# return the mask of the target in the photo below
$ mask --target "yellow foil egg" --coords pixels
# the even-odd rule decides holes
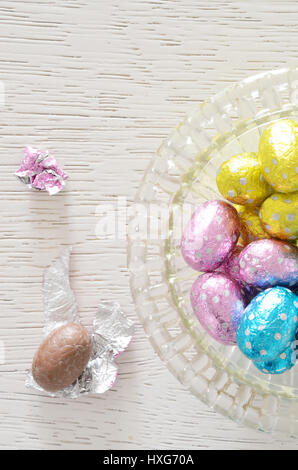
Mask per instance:
[[[245,246],[249,243],[256,240],[267,238],[271,238],[270,234],[263,228],[259,215],[259,208],[252,208],[245,206],[238,205],[234,205],[240,217],[241,223],[241,233],[238,242],[239,245]]]
[[[292,120],[284,119],[270,124],[264,131],[261,136],[259,145],[258,158],[260,162],[263,175],[266,180],[276,191],[285,193],[298,191],[298,124]]]
[[[242,153],[234,156],[230,159],[222,164],[217,175],[216,181],[220,193],[228,200],[236,204],[248,205],[253,206],[260,205],[268,196],[271,192],[271,188],[265,180],[262,174],[259,162],[255,153]]]
[[[293,193],[275,193],[266,199],[263,203],[260,210],[260,217],[263,225],[267,232],[273,237],[285,240],[295,240],[298,236],[298,192]]]

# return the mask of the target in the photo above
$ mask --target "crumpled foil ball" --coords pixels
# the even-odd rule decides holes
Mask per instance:
[[[68,176],[59,166],[55,158],[47,152],[29,146],[25,148],[25,156],[19,169],[15,173],[19,180],[29,188],[41,191],[46,191],[51,195],[57,194],[64,186]]]
[[[61,391],[53,392],[46,391],[36,383],[30,370],[27,375],[26,386],[43,392],[52,397],[59,397],[76,398],[83,394],[101,394],[111,388],[116,380],[118,369],[114,359],[125,350],[133,337],[134,329],[132,321],[126,317],[120,306],[117,302],[101,302],[96,313],[91,332],[93,346],[90,359],[85,369],[79,378],[70,386]],[[60,257],[56,260],[45,270],[43,286],[44,299],[45,321],[44,331],[46,336],[59,327],[72,322],[80,323],[75,296],[70,286],[69,277],[70,250],[65,250]]]

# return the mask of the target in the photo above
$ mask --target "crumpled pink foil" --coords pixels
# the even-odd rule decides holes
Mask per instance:
[[[57,194],[64,186],[68,176],[59,166],[55,158],[46,151],[27,146],[25,149],[25,156],[20,167],[15,174],[21,182],[27,185],[31,189],[46,191],[51,195]]]

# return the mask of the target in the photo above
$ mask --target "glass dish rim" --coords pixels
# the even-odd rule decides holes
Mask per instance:
[[[268,78],[272,79],[272,77],[286,75],[291,71],[296,72],[298,71],[298,67],[284,67],[279,69],[275,69],[271,71],[264,71],[245,78],[224,88],[219,92],[208,98],[198,105],[201,109],[211,103],[216,103],[221,97],[230,92],[240,89],[249,84]],[[280,387],[283,388],[283,386],[276,386],[278,390],[274,391],[275,384],[269,384],[270,390],[257,383],[253,380],[245,381],[242,376],[240,379],[235,373],[225,366],[223,367],[218,361],[214,361],[214,358],[207,348],[203,350],[215,364],[215,366],[221,368],[232,376],[233,380],[243,382],[252,388],[255,388],[260,394],[272,394],[277,396],[281,399],[285,398],[297,400],[297,398],[289,396],[287,393],[281,393]],[[152,170],[152,166],[155,161],[160,158],[158,153],[160,148],[166,144],[170,137],[169,135],[161,144],[155,156],[151,160],[146,170],[141,184],[137,192],[134,200],[134,204],[139,202],[138,198],[140,190],[146,177]],[[137,312],[139,313],[137,303],[132,275],[130,278],[130,285],[132,294],[136,307]],[[129,268],[130,270],[131,262],[129,252],[131,245],[134,243],[128,235],[128,252]],[[155,344],[153,342],[153,347],[161,359],[163,360],[163,358]],[[142,319],[140,320],[147,334],[150,339],[150,333],[148,333]],[[183,381],[171,368],[171,372],[183,383]],[[202,344],[196,342],[196,346],[202,349]],[[184,121],[182,119],[176,128]],[[173,304],[171,308],[175,308]],[[167,240],[164,241],[166,244]]]

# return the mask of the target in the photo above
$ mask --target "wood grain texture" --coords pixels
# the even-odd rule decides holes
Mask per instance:
[[[0,448],[5,449],[153,449],[277,449],[297,448],[296,442],[246,429],[213,412],[183,389],[155,355],[137,320],[130,294],[127,268],[125,240],[101,240],[96,237],[95,228],[98,221],[97,208],[106,203],[114,204],[118,195],[126,197],[131,202],[149,161],[162,140],[192,106],[217,92],[230,83],[262,70],[297,65],[298,41],[297,19],[298,9],[296,1],[100,0],[4,1],[0,0],[0,80],[5,86],[5,105],[1,104],[0,241],[0,270],[1,340],[5,350],[5,358],[0,365]],[[24,376],[42,336],[43,324],[41,286],[43,270],[60,251],[61,247],[73,245],[72,284],[77,296],[83,323],[90,326],[98,301],[116,298],[137,325],[136,336],[128,351],[119,358],[120,373],[115,388],[101,397],[85,397],[73,402],[47,398],[24,388]],[[25,144],[47,148],[55,154],[71,177],[66,190],[55,197],[29,192],[14,178],[13,173],[19,164]]]

